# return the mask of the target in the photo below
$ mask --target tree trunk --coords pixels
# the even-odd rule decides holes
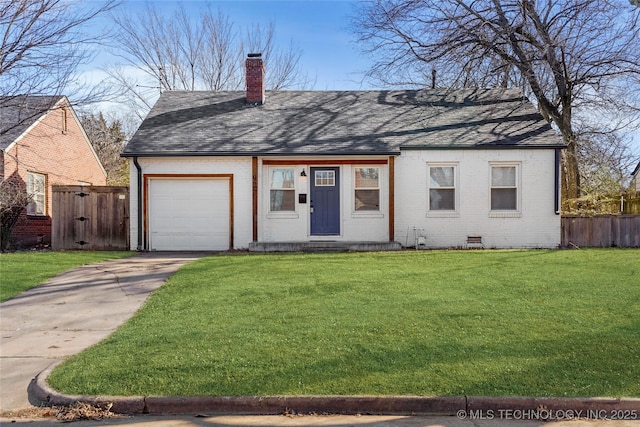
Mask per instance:
[[[579,198],[580,196],[580,176],[578,167],[577,150],[577,144],[575,134],[571,133],[569,134],[563,134],[563,139],[567,146],[564,156],[563,163],[562,198],[563,200]]]

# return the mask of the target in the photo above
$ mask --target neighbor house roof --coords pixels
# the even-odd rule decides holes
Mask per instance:
[[[0,96],[0,150],[5,150],[32,125],[46,112],[55,106],[65,96],[40,96],[20,95],[18,96]]]
[[[435,89],[396,91],[268,91],[263,105],[246,104],[244,92],[193,92],[171,91],[163,93],[125,149],[123,156],[224,155],[269,155],[398,154],[401,149],[467,148],[564,147],[560,137],[518,90],[447,90]]]

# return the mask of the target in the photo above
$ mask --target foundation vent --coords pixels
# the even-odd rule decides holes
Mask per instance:
[[[482,236],[467,236],[467,238],[466,243],[467,247],[478,247],[482,248],[483,247]]]

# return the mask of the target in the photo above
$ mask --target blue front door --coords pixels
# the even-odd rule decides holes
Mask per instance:
[[[310,221],[311,233],[312,236],[331,235],[340,235],[340,215],[339,168],[335,167],[318,167],[310,169],[311,175],[310,199],[311,217]]]

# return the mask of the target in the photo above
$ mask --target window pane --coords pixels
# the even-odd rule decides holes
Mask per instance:
[[[294,169],[271,169],[271,188],[294,188],[295,184],[294,177]]]
[[[516,187],[516,167],[492,167],[491,174],[492,172],[492,187]]]
[[[34,215],[46,215],[46,189],[45,185],[46,181],[45,175],[34,173],[27,173],[27,193],[32,196],[32,200],[27,206],[27,214]]]
[[[379,210],[379,190],[355,190],[355,211],[361,211],[365,210],[372,211],[372,210],[377,211]]]
[[[514,188],[493,188],[491,191],[491,210],[517,210],[517,190]]]
[[[315,181],[314,186],[335,186],[335,171],[315,171]]]
[[[454,167],[430,167],[430,188],[450,187],[454,187]]]
[[[295,211],[295,191],[291,190],[271,190],[270,195],[270,211]]]
[[[430,189],[430,210],[455,210],[455,189]]]
[[[355,188],[378,188],[379,178],[379,168],[356,168],[355,173]]]

